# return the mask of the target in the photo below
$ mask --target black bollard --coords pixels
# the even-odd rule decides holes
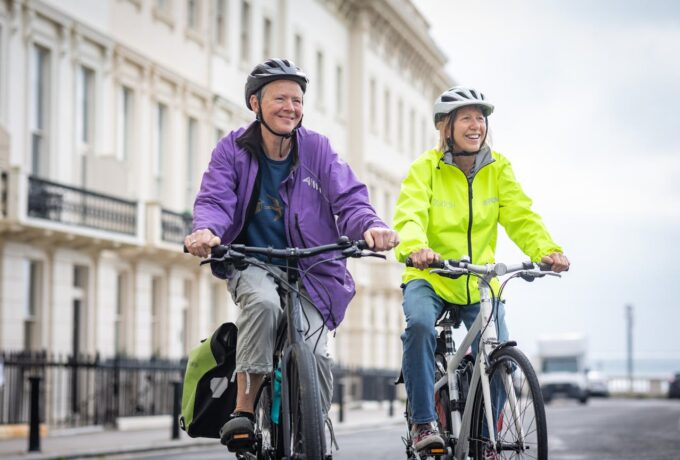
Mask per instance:
[[[179,439],[180,435],[179,428],[179,421],[181,402],[181,392],[182,382],[178,381],[172,382],[173,388],[173,413],[172,418],[173,418],[171,439],[175,440]]]
[[[338,401],[339,407],[338,418],[338,422],[341,423],[344,421],[344,383],[341,379],[338,385]]]
[[[37,376],[29,376],[30,388],[30,418],[28,452],[40,452],[40,431],[39,400],[39,390],[41,377]]]
[[[396,389],[395,385],[390,377],[386,378],[387,390],[387,396],[389,401],[388,412],[388,416],[393,418],[394,414],[394,401],[395,397]]]

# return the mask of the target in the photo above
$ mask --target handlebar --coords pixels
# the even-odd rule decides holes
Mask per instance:
[[[347,236],[341,236],[335,243],[305,248],[288,248],[278,249],[270,247],[252,247],[240,244],[217,245],[211,249],[211,256],[205,260],[201,261],[201,265],[213,262],[222,263],[247,262],[247,256],[260,255],[265,256],[270,259],[276,258],[291,261],[295,261],[299,259],[315,256],[323,253],[335,251],[341,251],[342,256],[355,258],[364,257],[373,257],[386,258],[386,256],[370,250],[367,243],[363,240],[352,241]],[[186,246],[184,246],[184,252],[188,252]]]
[[[517,272],[521,272],[522,277],[531,279],[547,275],[556,276],[561,276],[551,271],[551,265],[527,261],[515,264],[510,264],[498,263],[482,265],[471,264],[466,260],[449,259],[431,262],[428,266],[434,269],[430,273],[435,273],[443,276],[456,277],[466,274],[474,274],[484,276],[495,277]],[[407,267],[414,267],[410,256],[405,263]]]

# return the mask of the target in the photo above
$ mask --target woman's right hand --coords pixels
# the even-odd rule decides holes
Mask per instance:
[[[429,248],[424,248],[416,252],[413,252],[410,256],[412,263],[413,267],[417,268],[422,270],[428,268],[430,263],[440,260],[440,254],[436,253],[436,252]]]
[[[185,237],[184,244],[190,254],[204,258],[208,257],[211,253],[211,248],[220,244],[221,241],[219,237],[215,236],[209,229],[202,229],[196,231]]]

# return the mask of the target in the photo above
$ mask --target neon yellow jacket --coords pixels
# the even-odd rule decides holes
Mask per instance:
[[[514,175],[510,162],[502,155],[485,147],[477,155],[473,177],[469,182],[464,173],[453,162],[450,156],[437,149],[428,150],[415,160],[402,184],[394,215],[394,228],[400,235],[400,243],[395,250],[396,258],[402,263],[412,253],[427,247],[439,253],[445,259],[459,259],[467,254],[474,264],[494,263],[498,223],[504,227],[508,235],[532,261],[538,261],[544,256],[563,250],[552,240],[539,215],[531,210],[532,201],[522,190]],[[463,305],[479,302],[479,294],[476,277],[463,277],[453,280],[413,268],[406,268],[401,281],[406,283],[414,279],[426,279],[438,295],[448,302]],[[498,280],[491,283],[497,293]]]

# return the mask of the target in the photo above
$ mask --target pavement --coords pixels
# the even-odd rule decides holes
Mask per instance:
[[[57,430],[44,430],[40,440],[40,452],[28,452],[28,436],[0,440],[0,459],[44,460],[51,459],[57,460],[93,458],[104,458],[108,456],[175,449],[189,449],[194,447],[219,445],[219,440],[208,438],[191,438],[180,430],[180,438],[173,440],[171,426],[159,428],[157,423],[147,423],[140,417],[123,429],[108,429],[98,426]],[[403,423],[404,405],[396,400],[393,407],[393,416],[389,416],[389,403],[364,402],[346,405],[343,415],[343,422],[339,421],[339,412],[337,404],[332,406],[330,414],[336,434],[370,428]]]

